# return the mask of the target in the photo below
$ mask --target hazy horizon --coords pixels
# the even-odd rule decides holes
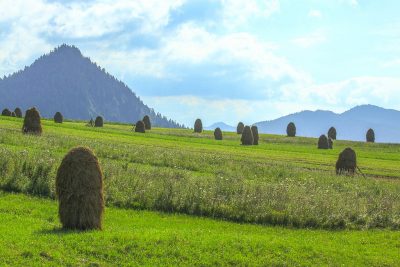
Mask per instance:
[[[221,121],[234,126],[239,120],[249,123],[273,119],[304,110],[329,110],[339,113],[361,104],[370,104],[393,109],[400,109],[400,60],[399,56],[400,24],[396,11],[400,9],[400,3],[396,1],[373,2],[352,0],[304,1],[273,0],[263,1],[210,0],[206,1],[121,1],[96,0],[81,2],[77,1],[13,0],[0,1],[0,52],[0,76],[8,75],[31,64],[33,60],[62,43],[74,45],[113,75],[127,84],[146,104],[170,118],[190,126],[195,118],[201,117],[205,126]]]

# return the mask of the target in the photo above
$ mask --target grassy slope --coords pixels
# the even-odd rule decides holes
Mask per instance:
[[[399,177],[400,145],[370,144],[355,142],[337,141],[333,150],[316,150],[316,138],[289,138],[271,135],[261,135],[260,146],[244,147],[239,145],[239,136],[233,133],[225,133],[223,142],[213,140],[212,133],[194,134],[189,130],[173,129],[154,129],[145,134],[132,133],[130,125],[107,124],[102,129],[85,127],[82,122],[70,122],[59,124],[47,120],[43,121],[44,133],[41,137],[25,136],[20,133],[21,119],[0,117],[0,187],[6,190],[54,197],[54,180],[55,172],[64,154],[75,145],[85,145],[91,147],[98,156],[105,174],[106,198],[109,205],[176,212],[222,218],[235,221],[301,227],[338,228],[372,228],[379,227],[400,228],[400,181]],[[347,146],[351,146],[357,150],[360,167],[370,176],[366,179],[360,177],[335,177],[333,168],[338,153]]]
[[[267,227],[252,225],[244,225],[182,215],[171,215],[152,212],[107,208],[105,219],[105,230],[98,232],[64,232],[60,230],[57,218],[57,207],[54,201],[19,195],[0,193],[0,265],[21,266],[37,266],[73,265],[90,266],[157,265],[161,266],[172,265],[198,265],[205,266],[228,265],[242,265],[253,266],[257,265],[340,266],[399,266],[400,233],[386,230],[351,231],[297,230],[278,227]]]

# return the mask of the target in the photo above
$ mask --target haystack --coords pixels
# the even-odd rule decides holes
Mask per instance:
[[[254,125],[251,128],[252,133],[253,137],[253,145],[258,145],[259,143],[259,138],[258,127]]]
[[[290,137],[295,137],[296,135],[296,127],[294,123],[292,122],[290,122],[287,126],[287,136]]]
[[[137,122],[135,126],[135,132],[144,133],[145,133],[145,123],[142,121],[137,121]]]
[[[241,137],[241,141],[242,145],[253,145],[254,141],[253,134],[251,129],[250,126],[245,126]]]
[[[56,193],[59,204],[59,217],[63,228],[68,229],[86,230],[102,228],[102,221],[104,209],[103,182],[103,175],[97,158],[90,149],[82,147],[78,147],[71,150],[64,158],[57,172],[56,181]]]
[[[218,127],[214,130],[214,134],[215,140],[222,140],[223,138],[222,132],[220,128]]]
[[[357,166],[356,154],[354,150],[350,148],[345,148],[339,155],[339,157],[336,163],[336,174],[340,175],[341,174],[354,174]]]
[[[34,107],[32,108],[27,110],[25,116],[22,131],[25,134],[35,134],[39,135],[43,132],[42,131],[41,119],[39,111]]]
[[[146,114],[143,118],[143,120],[142,120],[145,126],[146,131],[147,130],[151,130],[151,124],[150,117],[147,115]]]

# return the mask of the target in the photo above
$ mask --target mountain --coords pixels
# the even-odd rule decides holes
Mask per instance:
[[[386,109],[371,105],[362,105],[353,108],[341,114],[337,114],[330,111],[316,110],[318,111],[304,111],[279,118],[274,120],[255,123],[258,127],[260,132],[264,133],[279,134],[286,134],[286,127],[289,122],[295,122],[297,129],[297,136],[318,137],[322,134],[326,134],[331,125],[335,127],[337,131],[337,139],[348,140],[364,141],[367,130],[370,128],[374,129],[376,137],[376,142],[395,143],[400,143],[400,111],[390,109]]]
[[[223,122],[218,122],[216,123],[215,123],[207,127],[205,127],[205,130],[214,130],[218,127],[223,131],[232,132],[236,132],[236,127],[231,126]]]
[[[88,58],[83,56],[77,47],[63,44],[47,54],[42,56],[28,67],[0,80],[0,109],[6,108],[13,109],[18,106],[24,110],[35,105],[43,117],[52,118],[55,112],[59,111],[68,119],[88,120],[100,115],[107,121],[134,123],[145,115],[149,115],[153,125],[165,127],[180,127],[183,126],[163,116],[147,106],[122,82],[118,80]]]

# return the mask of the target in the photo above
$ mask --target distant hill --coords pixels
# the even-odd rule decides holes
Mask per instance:
[[[366,132],[370,128],[374,129],[377,142],[400,143],[400,111],[390,109],[386,109],[371,105],[362,105],[351,109],[341,114],[337,114],[330,111],[316,110],[318,111],[304,111],[279,118],[274,120],[255,123],[258,127],[260,132],[264,133],[279,134],[286,134],[286,127],[289,122],[295,122],[297,129],[297,136],[316,137],[327,132],[332,125],[337,129],[337,139],[364,141]]]
[[[232,132],[236,132],[236,127],[231,126],[223,122],[218,122],[216,123],[215,123],[207,127],[205,127],[205,130],[214,130],[218,127],[223,131]]]
[[[13,109],[18,106],[24,110],[35,105],[43,117],[53,117],[55,112],[60,111],[67,119],[75,119],[88,120],[99,115],[103,116],[105,120],[119,122],[134,123],[145,115],[149,115],[154,125],[174,128],[183,126],[157,113],[144,104],[124,83],[115,78],[88,58],[83,56],[78,48],[64,44],[38,59],[30,66],[7,77],[0,79],[0,109],[6,108]]]

